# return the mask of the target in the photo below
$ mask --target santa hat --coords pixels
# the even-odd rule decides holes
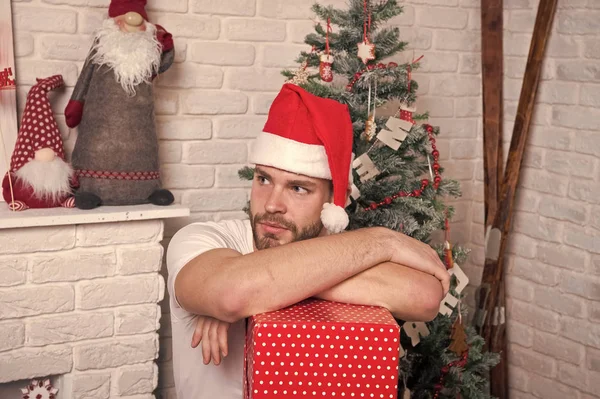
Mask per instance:
[[[333,204],[325,203],[321,215],[321,221],[330,233],[342,232],[350,221],[345,211],[346,195],[351,179],[351,167],[353,132],[352,124],[347,106],[334,100],[318,97],[293,84],[285,84],[271,106],[266,124],[254,143],[250,163],[269,166],[305,176],[333,180]]]
[[[147,2],[146,0],[111,0],[108,13],[109,17],[113,18],[130,12],[135,12],[139,14],[148,22],[148,16],[145,9]]]
[[[21,122],[20,128],[18,132],[17,140],[11,160],[11,171],[16,172],[25,164],[33,159],[36,151],[45,148],[51,148],[59,158],[65,159],[62,140],[58,126],[53,114],[47,93],[51,90],[60,87],[64,84],[63,79],[61,75],[57,75],[42,79],[37,79],[37,84],[32,87],[29,91]]]

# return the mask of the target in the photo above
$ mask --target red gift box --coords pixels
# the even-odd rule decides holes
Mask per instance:
[[[354,305],[310,299],[281,310],[257,315],[249,319],[247,328],[244,382],[244,399],[328,398],[397,398],[400,328],[388,310],[380,307]]]

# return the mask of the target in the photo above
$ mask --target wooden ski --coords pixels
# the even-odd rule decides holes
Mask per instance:
[[[503,0],[482,0],[481,9],[482,39],[482,53],[483,124],[484,166],[484,179],[485,223],[486,229],[493,222],[498,203],[500,184],[503,174],[503,147],[502,143],[503,137]]]
[[[491,394],[501,399],[508,399],[508,365],[506,353],[506,332],[504,260],[513,211],[514,201],[525,147],[535,104],[545,50],[549,38],[558,0],[540,0],[518,106],[505,173],[502,182],[498,205],[491,227],[486,233],[485,265],[478,300],[478,313],[476,323],[478,331],[485,339],[487,348],[491,351],[501,353],[501,362],[491,372]]]

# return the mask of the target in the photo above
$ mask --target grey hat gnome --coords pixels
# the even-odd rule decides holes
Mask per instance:
[[[150,203],[157,205],[170,205],[174,200],[172,193],[161,188],[158,153],[158,141],[154,116],[154,106],[152,81],[159,74],[164,72],[172,65],[174,58],[174,47],[172,37],[162,26],[150,23],[145,9],[146,0],[111,0],[108,17],[96,33],[92,46],[65,111],[66,123],[71,128],[78,126],[78,135],[72,155],[72,163],[80,188],[75,194],[75,206],[81,209],[91,209],[101,205],[128,205]]]

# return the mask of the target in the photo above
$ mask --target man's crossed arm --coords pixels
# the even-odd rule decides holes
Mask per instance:
[[[411,321],[430,320],[437,314],[439,304],[449,288],[449,275],[437,254],[427,245],[404,235],[384,228],[370,228],[293,243],[244,255],[229,249],[212,250],[195,258],[180,271],[175,282],[175,291],[178,301],[185,310],[200,315],[192,342],[194,348],[202,340],[206,364],[212,356],[217,365],[220,360],[218,347],[226,354],[226,338],[223,346],[223,338],[229,323],[256,314],[280,309],[312,296],[333,301],[386,307],[395,317]]]

